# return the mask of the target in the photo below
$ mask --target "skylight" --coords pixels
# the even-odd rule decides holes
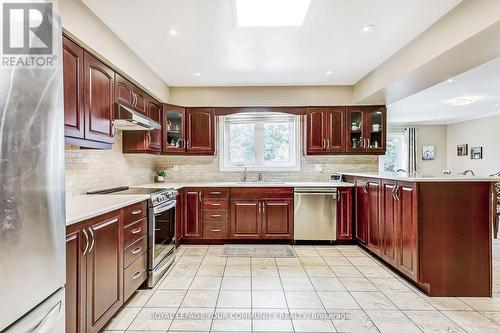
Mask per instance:
[[[236,27],[275,27],[298,26],[302,26],[310,4],[310,0],[234,0],[236,15]]]

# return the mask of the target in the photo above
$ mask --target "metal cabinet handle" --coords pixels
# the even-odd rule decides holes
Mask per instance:
[[[262,211],[264,214],[266,209],[266,205],[263,201],[262,203]]]
[[[116,128],[114,120],[111,125],[111,136],[114,137],[115,137],[116,133]]]
[[[215,206],[221,206],[221,204],[219,203],[210,203],[210,205]]]
[[[135,273],[132,277],[133,281],[134,280],[138,278],[142,275],[142,271],[139,271]]]
[[[88,251],[88,253],[91,253],[94,247],[95,243],[95,237],[91,227],[88,228],[88,229],[90,233],[91,237],[91,243],[90,247]]]
[[[190,141],[188,138],[186,141],[186,148],[190,148]]]
[[[132,213],[134,215],[140,214],[142,211],[142,209],[136,209],[138,210],[133,210]]]
[[[138,247],[133,250],[132,251],[131,253],[135,255],[135,254],[139,253],[142,249],[141,245],[140,247]]]
[[[131,231],[132,234],[137,234],[141,232],[142,231],[142,227],[138,227],[140,228],[136,228]]]
[[[202,200],[202,193],[200,190],[199,195],[199,201],[201,204]]]
[[[82,230],[82,231],[84,235],[86,242],[84,250],[82,254],[83,255],[85,255],[87,252],[89,245],[89,238],[87,233],[85,229]]]
[[[220,192],[216,191],[218,192],[210,192],[210,194],[215,195],[219,195],[222,193]]]
[[[151,136],[150,132],[147,132],[146,135],[147,141],[146,139],[147,143],[147,145],[148,147],[151,143]]]
[[[330,143],[329,139],[326,139],[326,148],[328,149],[330,147]]]
[[[219,214],[212,214],[211,217],[221,217],[221,215]]]
[[[400,201],[400,198],[398,193],[399,191],[400,186],[398,185],[396,185],[394,193],[395,197],[395,200]]]
[[[219,232],[223,229],[210,229],[211,232]]]

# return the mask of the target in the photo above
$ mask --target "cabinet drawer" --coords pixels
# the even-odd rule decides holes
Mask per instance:
[[[147,251],[147,238],[148,237],[144,236],[142,238],[130,245],[125,249],[124,250],[124,265],[125,269],[127,267],[133,262]]]
[[[131,244],[135,242],[144,236],[147,232],[147,218],[144,217],[138,221],[128,225],[124,228],[124,248],[126,248]]]
[[[211,188],[209,189],[205,189],[202,191],[203,195],[203,198],[228,198],[229,194],[229,190],[226,188]]]
[[[203,224],[203,239],[228,239],[229,237],[229,223],[225,222],[206,222],[204,223]]]
[[[144,217],[146,217],[147,213],[147,206],[146,201],[143,201],[123,208],[124,220],[124,225],[134,222]]]
[[[124,300],[127,300],[142,283],[146,280],[147,276],[147,253],[145,253],[128,267],[124,271]]]
[[[203,221],[229,221],[229,213],[226,211],[204,211],[203,214]]]
[[[203,209],[206,210],[227,210],[228,208],[228,200],[218,200],[207,199],[203,200]]]

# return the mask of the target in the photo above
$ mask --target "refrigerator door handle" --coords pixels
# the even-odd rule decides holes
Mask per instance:
[[[57,319],[58,318],[62,308],[62,301],[59,301],[47,314],[43,319],[35,328],[32,333],[50,333],[54,327],[54,323]]]

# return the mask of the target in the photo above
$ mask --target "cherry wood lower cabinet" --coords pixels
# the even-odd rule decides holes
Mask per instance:
[[[370,179],[359,177],[348,177],[346,181],[355,181],[356,185],[356,226],[368,226],[368,243],[360,241],[360,244],[366,247],[401,274],[405,276],[429,296],[454,297],[487,297],[492,295],[491,221],[493,206],[493,184],[486,182],[416,182],[387,179]],[[378,242],[371,235],[378,232]],[[370,187],[373,191],[370,196]]]
[[[352,188],[338,188],[337,199],[337,240],[352,240],[353,238],[352,228],[353,224],[352,221],[352,203],[353,193]]]
[[[124,303],[130,294],[124,295],[124,236],[123,227],[127,220],[124,216],[123,210],[118,210],[94,218],[71,225],[66,228],[66,333],[90,333],[99,332]],[[145,253],[140,239],[134,246],[136,254],[138,248]],[[135,281],[144,281],[146,268],[143,264],[140,269],[143,273],[142,280],[136,278]]]
[[[184,189],[184,203],[183,207],[184,211],[184,226],[183,231],[184,233],[183,238],[186,240],[192,240],[201,239],[202,234],[201,219],[201,203],[202,193],[201,189],[193,188]]]
[[[367,182],[362,179],[356,179],[355,184],[355,237],[360,243],[365,244],[367,243],[368,213],[368,199]]]

